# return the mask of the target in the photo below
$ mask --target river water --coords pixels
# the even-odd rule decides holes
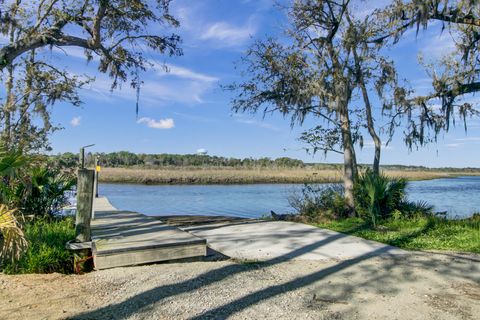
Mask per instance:
[[[288,213],[293,211],[288,202],[288,197],[302,187],[297,184],[263,184],[241,185],[168,185],[152,186],[129,184],[100,184],[99,191],[101,196],[106,196],[114,206],[119,209],[136,211],[149,215],[223,215],[243,217],[259,217],[270,214],[271,209],[277,213]],[[435,206],[435,211],[447,211],[450,218],[458,218],[471,216],[475,212],[480,212],[480,177],[460,177],[456,178],[439,179],[409,182],[408,198],[415,201],[425,201]]]

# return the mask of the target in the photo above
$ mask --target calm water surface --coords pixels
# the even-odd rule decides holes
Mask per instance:
[[[289,195],[300,189],[301,185],[289,184],[222,185],[171,185],[151,186],[127,184],[101,184],[99,187],[100,195],[108,197],[112,204],[119,209],[137,211],[149,215],[226,215],[244,217],[258,217],[270,214],[270,210],[280,213],[294,212],[288,202]],[[468,217],[474,212],[480,212],[480,177],[459,177],[451,179],[440,179],[411,182],[408,189],[409,198],[416,201],[421,200],[435,205],[435,211],[449,211],[449,217]]]

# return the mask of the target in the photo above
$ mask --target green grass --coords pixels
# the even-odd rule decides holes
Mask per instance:
[[[448,220],[437,218],[429,218],[424,217],[415,219],[405,219],[391,220],[380,223],[375,229],[359,218],[351,218],[342,220],[316,224],[316,226],[380,242],[410,250],[439,250],[465,252],[480,253],[480,219]]]
[[[65,273],[73,273],[73,254],[65,248],[65,243],[70,240],[74,239],[75,235],[74,223],[72,218],[65,218],[67,219],[49,221],[47,220],[37,220],[33,222],[26,223],[24,227],[25,236],[28,242],[28,249],[19,261],[15,264],[8,262],[2,268],[4,273],[50,273],[54,272]]]

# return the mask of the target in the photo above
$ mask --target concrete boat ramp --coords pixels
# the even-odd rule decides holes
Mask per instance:
[[[407,253],[400,249],[360,238],[303,224],[279,221],[265,221],[253,219],[232,219],[205,217],[188,219],[188,217],[149,217],[139,213],[118,210],[111,205],[106,198],[96,198],[94,204],[94,218],[92,222],[92,247],[95,269],[101,269],[196,257],[207,256],[207,246],[226,256],[234,259],[260,261],[297,260],[345,260],[367,255],[393,255]]]

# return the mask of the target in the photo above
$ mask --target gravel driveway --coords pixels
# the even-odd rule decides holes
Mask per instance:
[[[472,255],[453,255],[429,253],[410,253],[401,255],[373,257],[366,255],[347,260],[309,261],[296,260],[267,263],[241,262],[233,260],[162,264],[105,270],[82,275],[28,275],[12,276],[0,275],[0,319],[250,319],[475,319],[480,313],[480,257]]]

